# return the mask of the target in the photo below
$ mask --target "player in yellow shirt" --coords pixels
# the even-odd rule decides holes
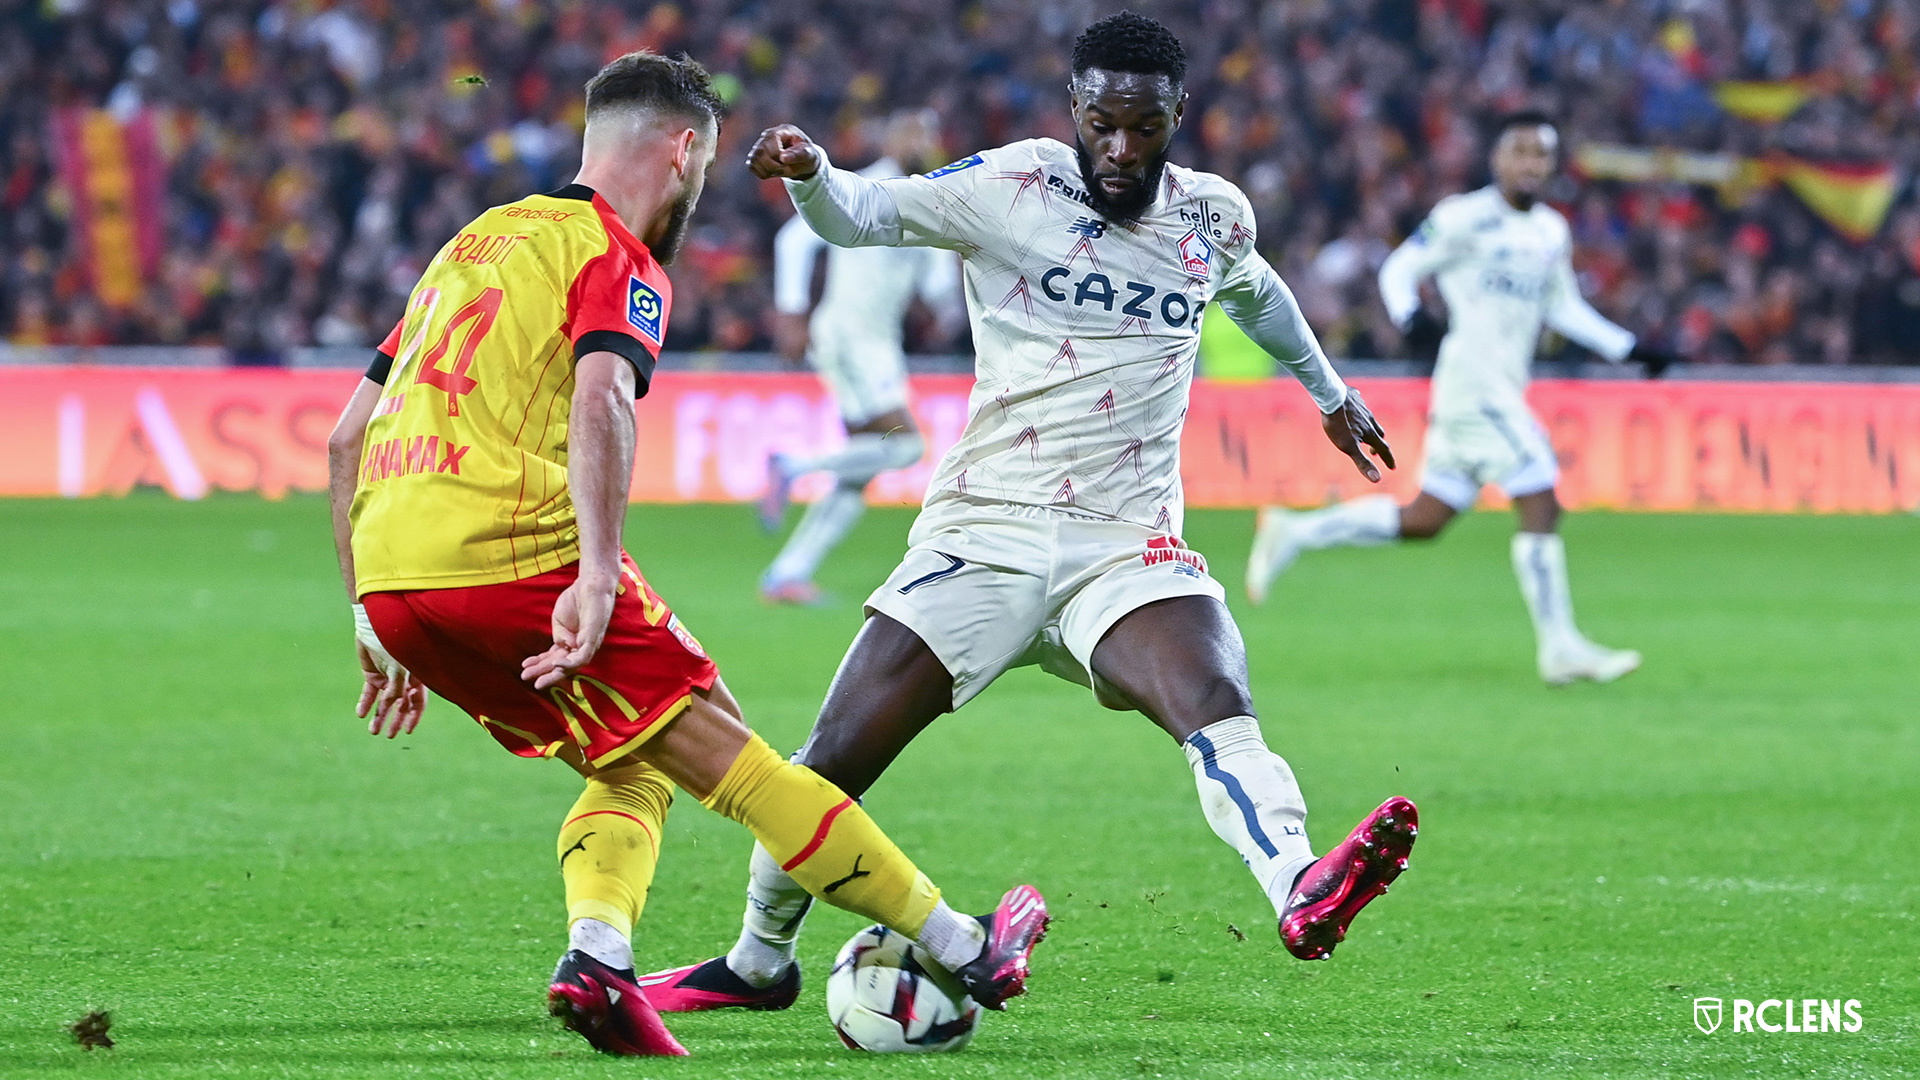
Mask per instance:
[[[365,682],[357,710],[377,736],[413,731],[430,688],[468,712],[514,754],[562,759],[586,777],[586,789],[564,820],[557,847],[568,907],[569,944],[549,988],[550,1009],[599,1049],[620,1054],[684,1054],[635,981],[631,936],[647,894],[674,785],[741,824],[816,894],[918,940],[988,1008],[1023,992],[1029,953],[1046,929],[1045,903],[1031,886],[1015,887],[988,918],[959,915],[853,800],[808,769],[782,759],[745,726],[713,663],[623,552],[620,538],[634,458],[634,399],[646,392],[665,333],[673,292],[664,271],[683,237],[717,143],[720,105],[700,64],[639,52],[612,61],[588,83],[582,167],[573,185],[485,211],[436,254],[338,424],[328,448],[334,527],[343,576],[355,603],[356,636]]]

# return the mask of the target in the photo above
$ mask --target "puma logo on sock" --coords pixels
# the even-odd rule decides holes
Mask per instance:
[[[560,863],[563,868],[568,857],[575,852],[584,852],[584,841],[596,833],[590,832],[581,837],[578,842],[561,855]]]
[[[860,869],[860,865],[863,855],[857,855],[853,870],[848,875],[829,884],[824,887],[823,893],[831,894],[842,886],[862,877],[871,876],[871,872]]]

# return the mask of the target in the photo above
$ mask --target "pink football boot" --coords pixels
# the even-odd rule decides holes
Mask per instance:
[[[1389,884],[1407,867],[1409,854],[1419,831],[1417,809],[1410,800],[1398,796],[1388,799],[1362,821],[1343,842],[1310,865],[1298,878],[1279,923],[1279,934],[1289,953],[1302,960],[1325,959],[1344,937],[1352,920],[1372,899],[1387,892]]]

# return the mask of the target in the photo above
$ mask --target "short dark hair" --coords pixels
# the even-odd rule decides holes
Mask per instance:
[[[1538,110],[1523,110],[1505,114],[1497,120],[1492,136],[1492,141],[1497,142],[1510,130],[1515,128],[1544,126],[1558,130],[1558,126],[1554,119],[1545,112]]]
[[[718,127],[725,105],[713,87],[710,73],[699,63],[689,58],[672,58],[643,50],[625,54],[606,64],[586,85],[586,115],[589,119],[607,109],[630,107],[682,116],[690,120],[710,120]]]
[[[1129,11],[1122,11],[1099,20],[1086,28],[1074,42],[1071,57],[1071,75],[1076,78],[1091,69],[1167,76],[1177,90],[1185,82],[1187,54],[1179,39],[1157,20]]]

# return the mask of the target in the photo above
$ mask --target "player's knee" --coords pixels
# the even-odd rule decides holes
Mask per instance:
[[[853,797],[860,798],[877,778],[879,770],[859,752],[859,747],[851,742],[830,737],[822,738],[816,729],[816,734],[810,738],[793,757],[794,762],[804,766]]]
[[[1436,538],[1445,529],[1446,521],[1441,519],[1427,518],[1402,519],[1400,538],[1404,540],[1422,541]]]
[[[1553,490],[1515,500],[1522,531],[1538,533],[1556,532],[1562,510]]]
[[[1179,738],[1219,721],[1238,716],[1252,715],[1253,711],[1250,691],[1244,679],[1228,674],[1213,674],[1193,684],[1191,697],[1178,708],[1178,715],[1166,718],[1172,723],[1165,725]]]
[[[1411,504],[1402,508],[1400,516],[1400,539],[1405,540],[1430,540],[1438,536],[1457,515],[1450,505],[1424,496]]]

